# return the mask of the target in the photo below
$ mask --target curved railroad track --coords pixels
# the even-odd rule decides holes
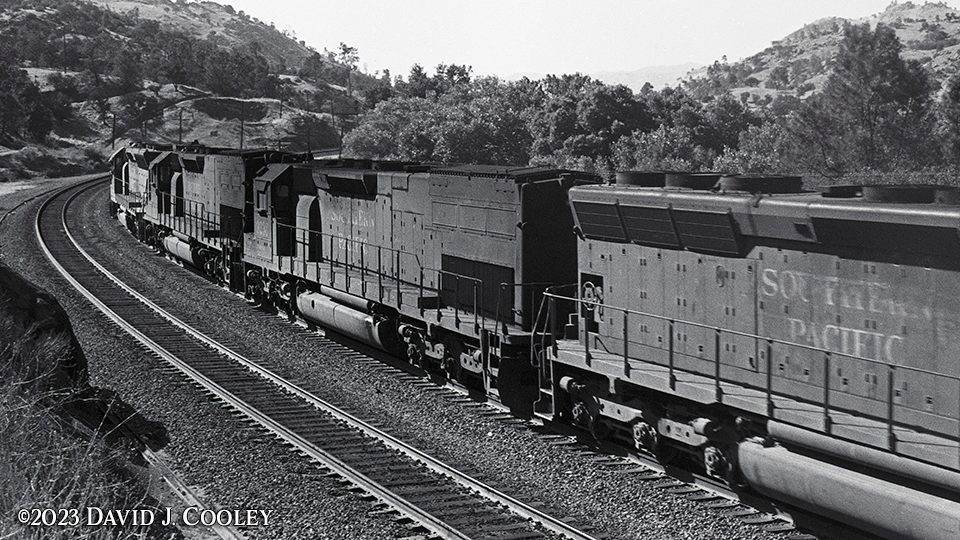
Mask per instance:
[[[372,425],[314,397],[310,393],[269,372],[258,359],[246,359],[178,318],[176,314],[122,286],[122,278],[105,272],[81,247],[70,233],[71,224],[67,210],[71,200],[95,186],[89,182],[67,189],[43,204],[36,220],[36,234],[47,256],[68,281],[118,325],[218,399],[294,447],[297,451],[382,502],[385,512],[398,512],[422,531],[443,538],[506,538],[517,539],[555,536],[586,540],[594,537],[447,466],[392,437]]]
[[[680,497],[697,503],[717,514],[736,519],[766,532],[785,533],[784,539],[815,539],[815,537],[795,530],[789,515],[778,512],[778,507],[763,499],[745,498],[716,484],[709,479],[699,478],[685,471],[669,469],[665,470],[656,463],[616,445],[598,444],[587,434],[569,426],[553,424],[548,418],[535,419],[531,422],[522,421],[512,417],[494,404],[481,403],[465,389],[456,387],[436,378],[431,382],[419,368],[396,360],[392,361],[375,352],[370,357],[364,353],[365,347],[352,344],[349,339],[334,341],[317,333],[312,329],[303,329],[301,333],[306,342],[315,342],[327,349],[335,349],[338,356],[351,356],[353,361],[367,364],[376,370],[387,370],[393,376],[412,386],[433,392],[451,401],[458,407],[474,408],[483,415],[505,424],[524,423],[522,429],[535,434],[550,445],[562,447],[564,452],[571,452],[583,456],[615,474],[658,488],[664,492],[666,497]],[[495,520],[487,521],[484,532],[507,532],[499,537],[521,538],[534,537],[542,532],[552,535],[546,527],[534,528],[532,537],[514,525]],[[821,538],[846,536],[850,531],[842,528],[831,535],[829,523],[825,528],[816,516],[804,516],[798,520],[804,529],[817,531]],[[371,468],[384,468],[384,461],[376,454],[384,448],[389,449],[394,447],[387,442],[380,449],[361,452],[347,452],[347,456],[354,459],[365,454],[374,457],[366,463],[360,461],[357,468],[362,471]],[[478,505],[462,498],[447,498],[447,506],[456,510],[455,517],[472,522],[478,519],[472,514],[463,511]],[[531,519],[536,519],[539,495],[511,490],[512,497],[529,501],[533,505],[517,510],[525,515],[529,510]],[[384,503],[377,512],[390,516],[400,515],[399,523],[421,523],[395,506]],[[264,399],[264,408],[276,415],[299,416],[274,399]],[[355,444],[348,439],[338,439],[321,431],[315,431],[312,436],[338,441],[341,451]],[[231,370],[223,369],[222,374],[227,380],[256,367],[235,367]],[[261,313],[268,324],[290,328],[285,319]],[[425,500],[441,497],[431,483],[429,489],[419,490]],[[348,475],[335,472],[333,468],[327,467],[328,474],[354,486],[359,485],[347,479]],[[350,410],[350,406],[337,403],[345,414],[361,415],[365,413]],[[252,416],[237,405],[224,405],[248,418]],[[472,466],[459,463],[454,459],[453,463],[463,471],[477,471]],[[298,400],[309,399],[310,392],[300,389]],[[407,458],[421,463],[418,451],[413,451]],[[376,419],[367,422],[367,428],[380,429]],[[468,490],[473,493],[484,492],[485,488],[466,488],[461,486],[460,490]],[[300,452],[319,462],[324,461],[301,448]],[[572,520],[564,518],[556,525],[566,527]],[[286,398],[298,395],[297,391],[288,389]],[[256,362],[270,366],[270,361],[259,358]],[[276,390],[264,389],[261,395],[265,396]],[[489,499],[481,499],[479,505],[489,505]],[[383,501],[383,497],[373,495],[369,499]],[[444,478],[456,477],[459,473],[454,471]],[[86,234],[88,243],[96,235]],[[229,403],[229,398],[220,397],[222,402]],[[430,536],[443,536],[439,533],[429,532]],[[445,474],[441,471],[434,470],[431,474]],[[421,526],[423,532],[433,529]],[[61,223],[58,228],[65,230],[66,226]],[[588,524],[582,529],[593,530]],[[137,302],[127,295],[127,301]],[[580,523],[588,523],[581,516]],[[269,427],[264,429],[277,433]],[[361,424],[357,429],[365,430]],[[127,302],[119,302],[123,307]],[[499,536],[479,536],[495,538]],[[464,536],[451,536],[458,539]],[[97,269],[96,274],[103,274]]]

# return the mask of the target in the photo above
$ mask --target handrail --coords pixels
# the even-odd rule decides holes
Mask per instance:
[[[184,229],[182,232],[201,240],[206,240],[215,245],[224,246],[227,240],[238,240],[226,236],[218,213],[207,211],[203,202],[190,199],[165,192],[161,192],[158,197],[157,212],[157,220],[162,224],[174,229],[182,223]],[[220,233],[216,240],[208,239],[203,235],[206,230],[216,230]],[[181,214],[177,216],[177,206],[182,204],[180,210]]]
[[[535,309],[536,287],[543,287],[545,292],[548,287],[558,286],[553,282],[506,283],[501,281],[498,288],[497,304],[495,312],[495,325],[498,331],[501,327],[502,320],[506,324],[505,320],[502,316],[504,312],[503,307],[503,293],[508,287],[514,289],[519,288],[521,289],[529,287],[531,291],[530,298],[531,309]],[[534,332],[536,325],[536,319],[530,320],[531,326],[531,332]],[[503,333],[507,334],[506,326],[503,326]],[[507,306],[512,310],[512,306]],[[521,296],[524,291],[521,290]]]
[[[633,314],[657,319],[667,322],[672,321],[676,323],[712,330],[718,330],[722,332],[743,337],[756,339],[801,348],[833,355],[839,355],[855,359],[902,369],[907,369],[930,375],[940,376],[960,381],[960,376],[949,375],[919,368],[897,365],[865,357],[844,353],[823,348],[745,332],[669,317],[661,315],[633,310],[599,302],[558,295],[554,293],[544,292],[546,296],[560,300],[571,301],[617,311],[623,311]]]
[[[715,335],[715,369],[712,375],[718,400],[722,399],[721,382],[734,383],[765,390],[768,412],[772,414],[775,407],[773,396],[781,396],[821,405],[823,409],[824,428],[829,433],[831,429],[831,410],[854,412],[883,421],[887,425],[888,446],[891,451],[896,451],[896,437],[893,426],[905,424],[894,419],[895,403],[894,376],[897,370],[922,374],[953,381],[960,382],[960,376],[950,375],[916,367],[898,365],[879,360],[771,337],[734,330],[611,305],[596,301],[560,295],[546,290],[543,295],[552,303],[559,301],[570,301],[579,306],[601,307],[612,312],[622,312],[624,317],[624,337],[623,350],[625,370],[629,368],[627,318],[632,315],[649,318],[667,323],[669,327],[668,366],[671,388],[675,389],[675,370],[688,371],[674,365],[675,344],[673,334],[676,326],[683,325],[713,331]],[[886,399],[856,396],[872,400],[887,404],[885,417],[867,414],[860,411],[848,411],[831,403],[831,363],[835,357],[844,357],[884,368],[887,372]],[[775,346],[798,348],[823,356],[822,401],[818,402],[799,396],[773,390],[773,350]],[[764,389],[742,381],[725,380],[721,376],[720,335],[725,334],[756,340],[758,348],[765,342],[766,378]],[[587,366],[591,363],[589,335],[583,335],[584,353]],[[551,328],[555,356],[557,351],[557,341],[556,320],[545,324]],[[960,440],[960,434],[942,434],[952,439]],[[555,310],[547,309],[549,317]]]
[[[419,289],[421,298],[428,292],[441,296],[444,292],[443,277],[454,278],[453,303],[454,313],[459,326],[461,311],[472,313],[475,331],[486,329],[486,317],[482,316],[483,283],[481,279],[445,270],[426,267],[417,260],[414,274],[418,276],[417,280],[402,279],[400,272],[400,256],[409,253],[398,249],[377,245],[377,270],[369,268],[366,251],[370,246],[362,240],[308,229],[294,225],[278,223],[277,227],[294,230],[295,251],[293,273],[305,278],[307,265],[312,262],[316,264],[318,271],[321,263],[328,264],[330,272],[330,279],[334,279],[335,268],[360,271],[361,279],[373,274],[377,277],[379,301],[383,301],[382,293],[384,278],[394,281],[398,290],[404,285]],[[473,303],[462,303],[460,297],[462,281],[466,281],[472,289]],[[315,238],[320,249],[316,261],[307,260],[310,238]],[[393,258],[392,268],[385,268],[383,255]],[[426,281],[431,274],[435,277],[435,286],[427,286]],[[437,316],[439,320],[441,306],[437,305]],[[400,306],[399,294],[396,308]],[[367,281],[363,279],[363,290]],[[323,252],[324,245],[328,251]]]

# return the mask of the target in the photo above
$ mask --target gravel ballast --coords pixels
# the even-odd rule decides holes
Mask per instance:
[[[494,486],[593,527],[615,539],[717,538],[768,539],[785,537],[738,521],[624,475],[575,452],[552,445],[527,426],[507,424],[485,417],[477,407],[462,407],[431,390],[414,386],[305,338],[302,329],[251,307],[246,301],[181,268],[136,242],[119,222],[107,215],[105,187],[96,203],[85,204],[82,212],[91,220],[83,233],[99,239],[97,256],[109,267],[123,265],[142,277],[139,286],[180,307],[187,321],[200,321],[237,346],[238,352],[268,359],[280,374],[304,382],[323,398],[342,404],[383,425],[394,435],[408,440],[437,457],[471,471],[480,471]],[[149,420],[165,426],[171,466],[204,491],[207,501],[223,508],[273,508],[277,523],[248,531],[255,538],[399,538],[412,534],[386,517],[367,515],[372,507],[334,480],[317,475],[316,468],[269,437],[259,435],[176,376],[159,370],[159,361],[141,352],[54,274],[36,246],[31,221],[10,217],[0,230],[0,255],[4,263],[57,296],[69,314],[89,360],[92,384],[113,390]]]

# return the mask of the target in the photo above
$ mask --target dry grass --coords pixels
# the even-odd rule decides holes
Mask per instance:
[[[159,537],[162,530],[139,531],[137,527],[88,526],[68,524],[74,520],[70,510],[76,508],[78,518],[86,523],[86,507],[98,507],[104,511],[149,508],[157,504],[147,497],[146,491],[125,467],[129,452],[120,444],[105,442],[105,430],[96,430],[93,436],[81,435],[64,418],[63,412],[66,406],[75,406],[93,393],[85,383],[85,360],[79,370],[78,361],[82,354],[62,310],[55,302],[14,277],[6,270],[0,281],[0,540],[27,538],[63,539],[70,538],[101,539]],[[55,517],[66,519],[67,525],[33,525],[21,523],[20,512],[35,510],[66,510]],[[37,513],[27,513],[32,519]]]
[[[78,509],[81,521],[86,519],[86,507],[97,507],[104,510],[145,508],[151,506],[135,479],[125,474],[123,469],[124,455],[120,450],[112,449],[99,438],[88,439],[75,435],[57,416],[58,404],[70,396],[66,393],[40,393],[24,392],[25,385],[5,379],[0,385],[0,539],[15,538],[87,538],[91,539],[124,538],[143,538],[135,528],[89,527],[71,525],[37,526],[21,523],[17,514],[23,509]],[[73,520],[67,512],[57,516]]]

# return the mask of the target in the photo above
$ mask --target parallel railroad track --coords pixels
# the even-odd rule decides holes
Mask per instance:
[[[584,540],[594,537],[443,464],[361,420],[318,399],[293,384],[269,372],[260,362],[249,361],[179,320],[172,313],[133,292],[84,253],[70,233],[68,206],[73,198],[94,186],[88,183],[63,191],[43,205],[36,221],[36,232],[46,254],[66,279],[117,324],[216,398],[282,439],[322,467],[379,500],[384,512],[397,512],[428,536],[462,539],[470,538],[519,539],[555,536]]]

